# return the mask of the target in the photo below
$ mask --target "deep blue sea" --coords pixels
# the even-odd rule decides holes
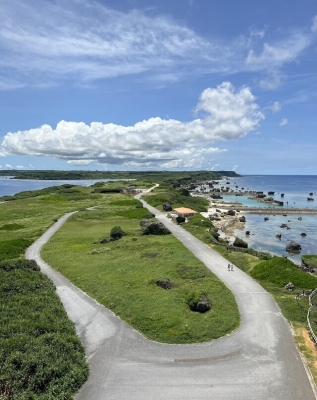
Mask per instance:
[[[264,222],[265,214],[245,214],[246,218],[245,226],[243,230],[235,230],[235,235],[248,242],[249,246],[260,251],[266,251],[279,256],[286,256],[297,264],[301,264],[301,254],[317,254],[317,214],[285,214],[288,216],[268,214],[269,220]],[[220,182],[220,186],[228,186],[236,191],[242,189],[252,191],[263,191],[266,195],[268,191],[274,191],[275,193],[273,197],[277,200],[284,201],[284,208],[317,209],[317,175],[304,176],[260,175],[253,175],[236,178],[231,178]],[[259,207],[272,207],[243,196],[238,197],[234,195],[223,196],[224,200],[230,202],[239,202],[245,205]],[[302,249],[301,253],[297,255],[290,255],[286,250],[286,245],[292,240],[301,245]],[[245,231],[251,231],[251,236],[245,236]],[[280,227],[284,222],[290,229]],[[276,234],[282,234],[281,240],[276,238]],[[315,201],[308,201],[306,197],[312,197]],[[306,233],[305,237],[301,236],[301,233]],[[281,197],[281,193],[284,193],[284,198]],[[301,216],[302,220],[297,219]],[[226,184],[230,181],[230,185]]]

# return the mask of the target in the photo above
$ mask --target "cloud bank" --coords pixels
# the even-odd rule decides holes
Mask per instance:
[[[224,82],[215,88],[207,88],[201,93],[195,112],[202,117],[186,122],[171,119],[165,120],[157,117],[139,122],[132,126],[123,126],[110,123],[92,122],[89,126],[83,122],[74,122],[60,121],[54,130],[50,125],[46,125],[25,131],[10,132],[5,135],[0,151],[4,155],[27,155],[43,157],[48,156],[63,160],[74,165],[87,165],[92,162],[130,166],[148,166],[169,168],[184,167],[198,167],[203,166],[205,159],[211,154],[227,150],[212,146],[215,142],[241,139],[249,133],[257,129],[264,116],[261,112],[250,89],[246,87],[236,90],[230,82]]]

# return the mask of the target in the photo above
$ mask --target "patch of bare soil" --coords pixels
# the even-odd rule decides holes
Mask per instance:
[[[316,346],[310,337],[309,333],[307,330],[307,329],[302,328],[300,331],[301,336],[303,337],[305,342],[305,346],[310,349],[315,359],[312,363],[313,367],[316,368],[317,368],[317,351]]]

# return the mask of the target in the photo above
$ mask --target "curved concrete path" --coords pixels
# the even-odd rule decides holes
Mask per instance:
[[[89,297],[52,269],[42,260],[39,253],[42,246],[65,221],[72,213],[65,215],[36,242],[27,250],[26,258],[35,259],[42,269],[53,281],[57,288],[58,293],[70,317],[75,323],[77,332],[85,347],[90,366],[90,376],[77,395],[76,400],[191,400],[195,399],[234,400],[284,400],[315,399],[314,392],[300,356],[295,347],[290,329],[275,302],[265,290],[247,275],[235,267],[235,272],[227,272],[227,260],[175,224],[168,220],[164,214],[151,207],[141,200],[146,207],[170,229],[172,233],[230,288],[234,294],[240,310],[242,323],[239,329],[231,335],[208,343],[192,345],[168,345],[147,340],[108,310]]]

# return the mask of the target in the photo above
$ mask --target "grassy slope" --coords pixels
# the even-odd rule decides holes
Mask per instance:
[[[162,236],[141,236],[139,223],[143,213],[148,213],[145,209],[135,208],[135,204],[128,204],[117,200],[125,198],[121,195],[109,195],[108,204],[104,204],[103,208],[90,212],[81,212],[75,215],[64,225],[44,248],[42,254],[44,260],[61,272],[76,285],[110,309],[149,338],[168,343],[189,343],[206,341],[222,336],[235,329],[239,323],[239,316],[235,301],[230,291],[199,261],[177,240],[172,235]],[[195,313],[190,310],[186,301],[191,294],[196,291],[207,294],[212,304],[212,310],[204,314]],[[102,238],[109,237],[111,228],[118,225],[128,234],[118,241],[105,244],[99,243]],[[155,282],[161,278],[169,278],[174,285],[171,290],[165,290],[157,286]]]
[[[55,288],[47,278],[39,272],[38,268],[7,268],[12,261],[7,261],[24,255],[25,249],[64,213],[84,207],[95,205],[102,202],[102,195],[90,195],[92,188],[53,188],[11,196],[9,201],[0,205],[0,260],[2,264],[0,268],[0,301],[1,305],[0,322],[0,399],[70,399],[87,377],[88,371],[84,356],[84,351],[75,333],[74,326],[68,319],[64,309],[55,293]]]
[[[209,201],[203,198],[187,196],[183,196],[179,190],[175,189],[169,184],[160,184],[160,186],[152,190],[150,194],[142,196],[146,202],[152,206],[162,210],[163,203],[168,202],[172,205],[173,208],[182,207],[187,207],[192,209],[198,212],[206,211],[209,204]]]
[[[0,322],[0,399],[70,399],[88,377],[88,367],[85,360],[84,350],[75,333],[74,325],[69,321],[66,313],[59,299],[55,293],[55,288],[48,278],[42,274],[34,261],[15,260],[0,263],[0,301],[1,305]]]

